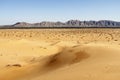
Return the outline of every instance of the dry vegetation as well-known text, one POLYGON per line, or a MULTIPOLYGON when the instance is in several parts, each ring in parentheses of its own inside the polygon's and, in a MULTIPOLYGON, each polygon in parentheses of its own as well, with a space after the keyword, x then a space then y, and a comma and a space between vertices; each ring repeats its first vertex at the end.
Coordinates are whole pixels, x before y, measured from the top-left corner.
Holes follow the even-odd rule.
POLYGON ((24 29, 21 30, 17 29, 19 30, 14 30, 14 29, 12 30, 0 30, 0 37, 5 38, 19 39, 23 38, 26 39, 24 38, 29 39, 27 38, 31 39, 46 40, 63 40, 78 41, 82 40, 91 41, 119 41, 120 34, 120 30, 118 29, 37 29, 33 30, 35 29, 25 30, 26 29, 22 30, 24 29))

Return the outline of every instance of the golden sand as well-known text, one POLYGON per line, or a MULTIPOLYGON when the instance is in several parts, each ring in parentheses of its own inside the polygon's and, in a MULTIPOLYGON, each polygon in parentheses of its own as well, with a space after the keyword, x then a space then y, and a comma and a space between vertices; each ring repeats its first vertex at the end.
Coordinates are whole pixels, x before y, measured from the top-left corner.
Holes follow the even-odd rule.
POLYGON ((1 28, 0 33, 0 80, 120 80, 120 29, 30 29, 26 30, 24 29, 18 30, 14 29, 8 30, 10 29, 3 30, 1 28))

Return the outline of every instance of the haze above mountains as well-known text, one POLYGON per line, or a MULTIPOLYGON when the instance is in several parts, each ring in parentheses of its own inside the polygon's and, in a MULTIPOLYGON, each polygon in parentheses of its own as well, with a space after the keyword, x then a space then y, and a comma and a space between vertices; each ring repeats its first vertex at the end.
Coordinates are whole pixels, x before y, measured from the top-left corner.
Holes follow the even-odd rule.
POLYGON ((72 27, 81 27, 79 28, 86 27, 120 27, 120 22, 107 20, 93 21, 86 21, 74 20, 70 20, 66 22, 50 22, 46 21, 38 23, 34 23, 20 22, 17 23, 12 25, 2 26, 0 27, 4 28, 7 27, 11 28, 18 27, 29 27, 27 28, 32 27, 34 27, 32 28, 37 27, 43 28, 46 27, 52 27, 50 28, 54 27, 52 28, 56 27, 60 28, 58 27, 69 27, 67 28, 72 27))

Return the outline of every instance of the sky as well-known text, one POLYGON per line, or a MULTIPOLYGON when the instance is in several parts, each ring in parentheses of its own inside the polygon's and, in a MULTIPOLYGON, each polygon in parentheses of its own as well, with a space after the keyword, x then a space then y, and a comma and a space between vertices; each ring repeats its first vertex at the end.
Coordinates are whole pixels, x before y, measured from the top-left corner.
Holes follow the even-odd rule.
POLYGON ((25 22, 34 23, 44 21, 59 21, 66 22, 68 20, 82 20, 80 21, 87 20, 109 20, 120 21, 120 0, 0 0, 0 25, 6 25, 13 24, 17 22, 25 22))

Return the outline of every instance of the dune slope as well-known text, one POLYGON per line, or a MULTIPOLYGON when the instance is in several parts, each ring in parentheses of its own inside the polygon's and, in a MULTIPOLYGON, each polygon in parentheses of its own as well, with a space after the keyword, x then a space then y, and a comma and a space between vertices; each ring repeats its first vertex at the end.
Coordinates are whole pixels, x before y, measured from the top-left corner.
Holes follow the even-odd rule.
POLYGON ((53 32, 50 30, 22 30, 24 31, 18 30, 6 30, 1 30, 0 33, 0 80, 119 80, 120 78, 120 51, 119 30, 107 30, 103 30, 99 29, 101 30, 76 30, 76 33, 75 30, 53 30, 53 32), (13 37, 11 35, 14 33, 13 37), (89 33, 86 32, 88 31, 89 33), (55 36, 50 36, 53 35, 55 36))

